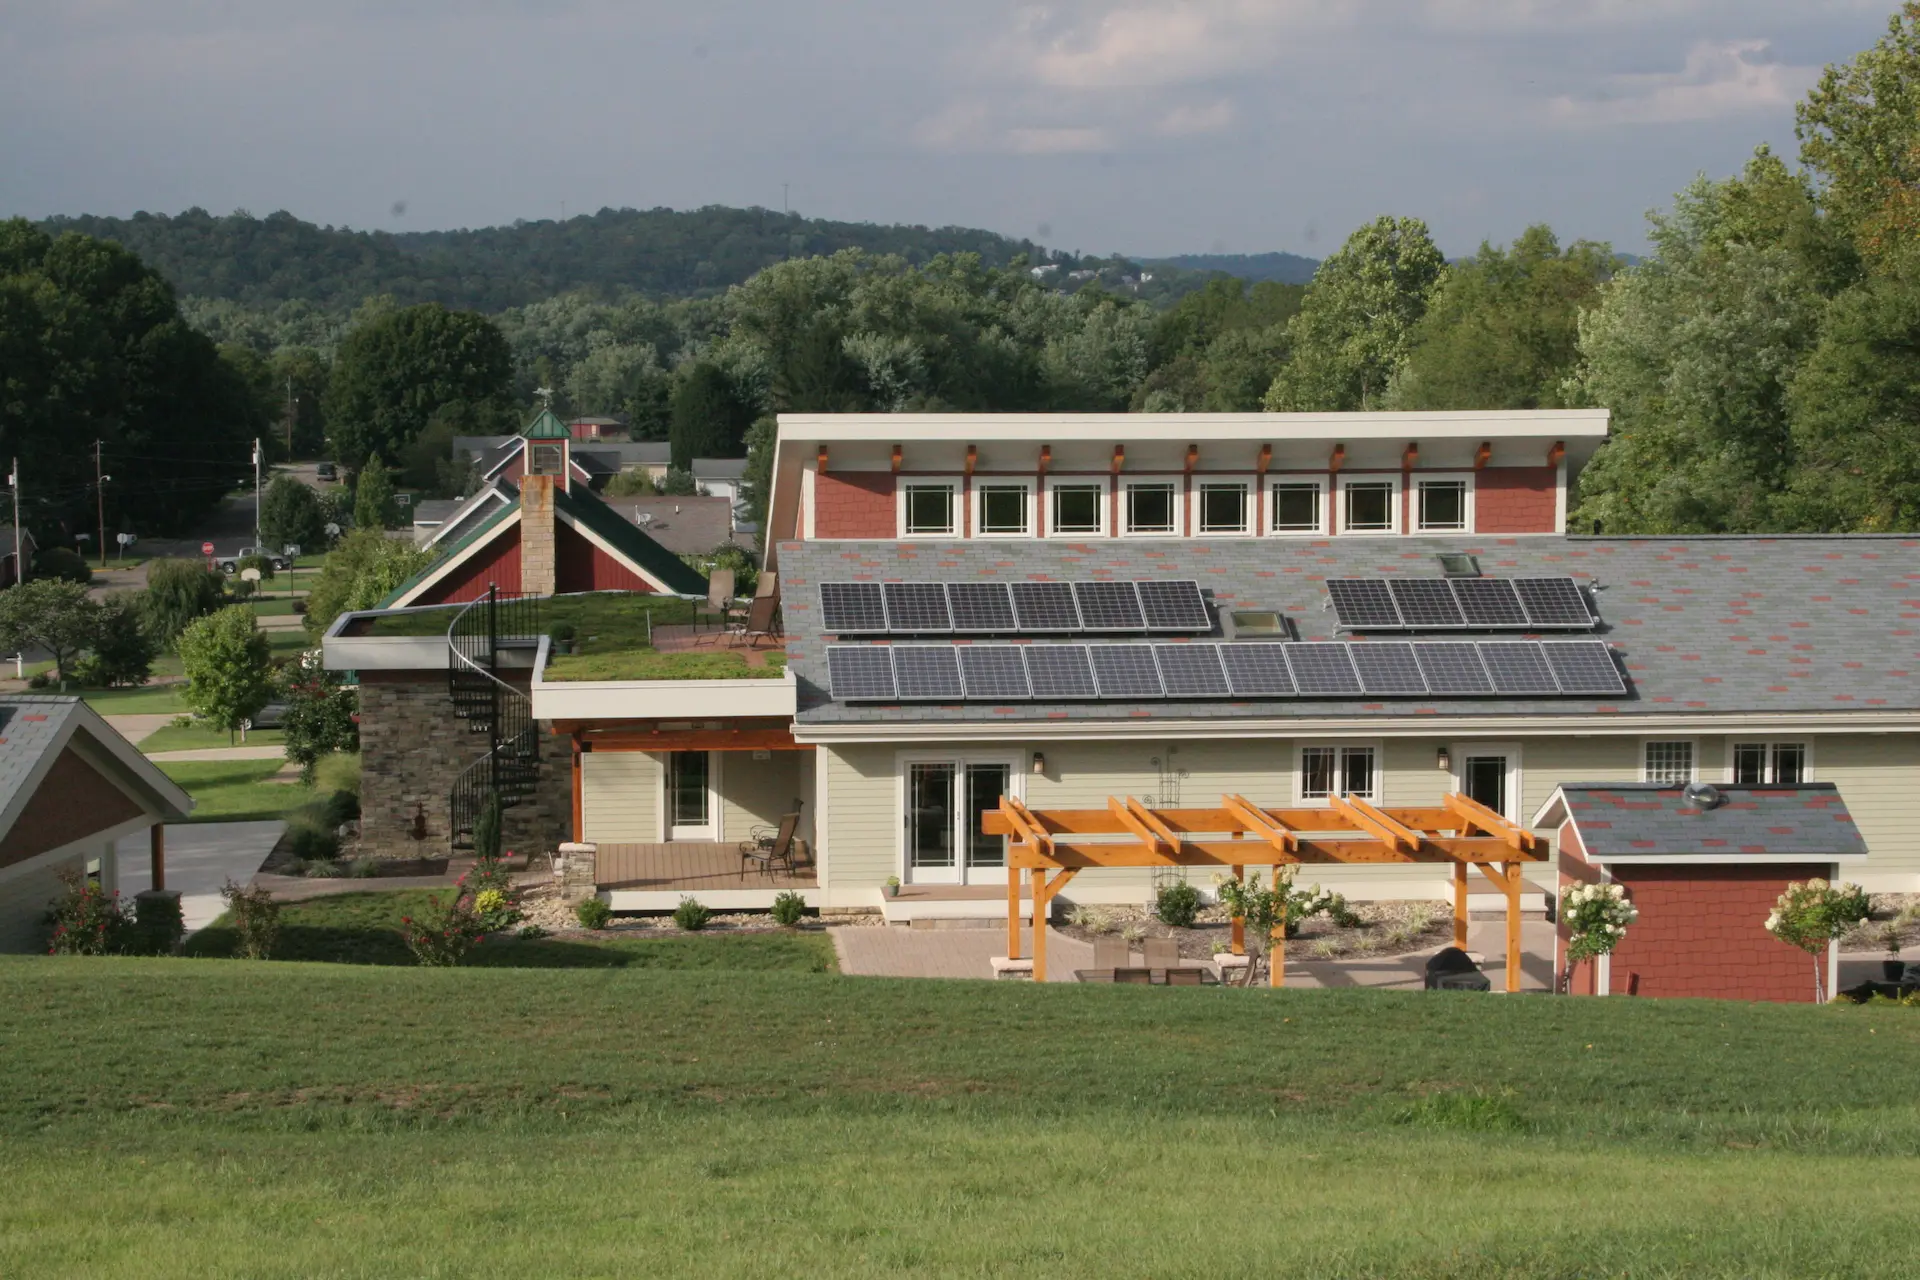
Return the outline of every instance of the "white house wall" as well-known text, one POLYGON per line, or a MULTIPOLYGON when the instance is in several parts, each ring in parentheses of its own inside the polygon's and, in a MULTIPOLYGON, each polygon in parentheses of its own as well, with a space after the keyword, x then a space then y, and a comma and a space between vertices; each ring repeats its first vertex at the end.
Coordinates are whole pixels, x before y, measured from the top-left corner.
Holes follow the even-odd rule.
POLYGON ((610 843, 650 843, 660 840, 658 805, 662 764, 657 754, 642 752, 589 752, 581 758, 581 800, 583 833, 586 841, 610 843))

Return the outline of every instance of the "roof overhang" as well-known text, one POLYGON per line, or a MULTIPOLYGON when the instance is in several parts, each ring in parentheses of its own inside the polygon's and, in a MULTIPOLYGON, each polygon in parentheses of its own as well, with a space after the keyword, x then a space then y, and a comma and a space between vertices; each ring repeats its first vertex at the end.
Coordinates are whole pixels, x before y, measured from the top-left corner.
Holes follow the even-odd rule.
POLYGON ((40 751, 0 815, 0 840, 7 836, 62 753, 71 747, 132 795, 137 803, 162 821, 183 821, 197 804, 192 797, 85 702, 75 702, 51 740, 40 751))

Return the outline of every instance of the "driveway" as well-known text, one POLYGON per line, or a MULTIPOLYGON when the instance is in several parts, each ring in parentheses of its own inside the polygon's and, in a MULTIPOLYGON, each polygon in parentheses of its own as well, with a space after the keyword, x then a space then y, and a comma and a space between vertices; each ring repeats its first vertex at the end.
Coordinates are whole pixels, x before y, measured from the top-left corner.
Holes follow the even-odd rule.
MULTIPOLYGON (((286 823, 277 820, 218 823, 171 824, 166 827, 166 878, 168 887, 181 891, 183 915, 189 932, 209 925, 225 908, 219 891, 228 879, 243 885, 250 881, 281 836, 286 823)), ((123 839, 118 846, 121 899, 130 902, 134 894, 151 887, 148 835, 143 833, 123 839)))

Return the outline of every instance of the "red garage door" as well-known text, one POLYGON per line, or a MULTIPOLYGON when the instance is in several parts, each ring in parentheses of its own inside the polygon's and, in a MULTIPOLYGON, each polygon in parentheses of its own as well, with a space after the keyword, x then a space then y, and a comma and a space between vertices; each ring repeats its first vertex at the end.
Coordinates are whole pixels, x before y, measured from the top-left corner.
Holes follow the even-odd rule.
POLYGON ((1829 875, 1825 864, 1800 864, 1726 868, 1694 865, 1626 866, 1616 863, 1612 868, 1615 880, 1625 886, 1641 915, 1612 957, 1612 993, 1646 996, 1689 996, 1807 1002, 1814 997, 1813 965, 1809 955, 1768 935, 1763 924, 1787 882, 1829 875))

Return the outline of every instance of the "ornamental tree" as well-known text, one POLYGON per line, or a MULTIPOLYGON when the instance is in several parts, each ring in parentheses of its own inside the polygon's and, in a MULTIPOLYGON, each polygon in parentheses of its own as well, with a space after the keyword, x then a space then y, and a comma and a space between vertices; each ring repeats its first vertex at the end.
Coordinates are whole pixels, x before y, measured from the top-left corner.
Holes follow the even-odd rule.
POLYGON ((1809 953, 1813 961, 1816 1003, 1824 998, 1825 987, 1822 980, 1821 957, 1831 942, 1868 916, 1871 902, 1864 890, 1855 883, 1836 885, 1817 877, 1803 883, 1791 882, 1780 896, 1765 923, 1766 929, 1777 938, 1809 953))
POLYGON ((271 650, 266 636, 257 629, 253 609, 237 604, 196 620, 181 633, 178 646, 187 680, 183 696, 186 704, 215 726, 227 729, 231 735, 266 705, 272 694, 271 650))
POLYGON ((100 608, 83 584, 43 577, 0 591, 0 648, 17 653, 38 649, 52 657, 58 679, 64 683, 72 675, 71 667, 81 651, 92 647, 98 637, 100 608))
POLYGON ((1568 932, 1567 963, 1561 986, 1570 993, 1573 968, 1576 963, 1610 954, 1623 939, 1627 926, 1637 920, 1638 910, 1626 897, 1622 886, 1614 883, 1569 886, 1562 890, 1558 916, 1568 932))
POLYGON ((1326 910, 1333 896, 1320 890, 1317 884, 1301 890, 1294 886, 1295 867, 1275 867, 1272 887, 1264 887, 1257 870, 1242 877, 1217 877, 1215 881, 1218 899, 1232 916, 1245 922, 1256 965, 1273 930, 1280 926, 1285 937, 1295 937, 1304 921, 1326 910))
POLYGON ((357 691, 325 668, 321 649, 303 651, 299 658, 282 668, 278 677, 278 690, 287 707, 283 722, 287 759, 300 765, 302 780, 312 782, 317 760, 333 752, 354 752, 359 749, 357 691))

